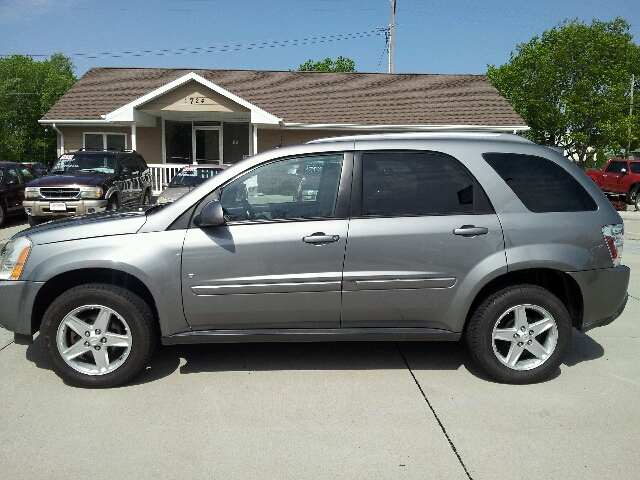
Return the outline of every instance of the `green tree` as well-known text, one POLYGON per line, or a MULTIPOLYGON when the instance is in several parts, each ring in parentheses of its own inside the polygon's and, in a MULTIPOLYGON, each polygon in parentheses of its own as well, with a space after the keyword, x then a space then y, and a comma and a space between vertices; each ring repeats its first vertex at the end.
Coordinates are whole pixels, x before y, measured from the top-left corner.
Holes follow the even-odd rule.
POLYGON ((75 82, 74 67, 70 59, 60 54, 54 54, 47 61, 35 61, 29 56, 15 55, 0 59, 0 149, 3 161, 23 161, 40 162, 44 160, 49 164, 56 156, 56 132, 37 122, 75 82))
MULTIPOLYGON (((510 62, 498 67, 489 64, 487 76, 532 129, 524 134, 536 143, 564 148, 582 168, 596 165, 596 153, 600 153, 598 163, 604 161, 606 155, 620 155, 627 147, 631 77, 634 72, 637 80, 640 70, 640 47, 633 42, 629 24, 619 17, 610 22, 592 21, 590 25, 574 20, 566 20, 527 43, 519 44, 511 55, 510 62)), ((636 108, 632 120, 632 149, 639 145, 640 123, 636 108)))
POLYGON ((318 62, 314 62, 310 58, 306 63, 299 65, 298 71, 308 71, 331 72, 356 72, 355 67, 355 62, 351 59, 340 56, 334 61, 328 57, 324 60, 318 62))

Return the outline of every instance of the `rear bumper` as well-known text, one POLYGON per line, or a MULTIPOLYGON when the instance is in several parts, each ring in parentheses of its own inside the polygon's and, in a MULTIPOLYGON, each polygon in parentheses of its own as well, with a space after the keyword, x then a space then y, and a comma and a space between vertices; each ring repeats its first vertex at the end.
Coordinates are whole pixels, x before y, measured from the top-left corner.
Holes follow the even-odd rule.
POLYGON ((23 200, 23 206, 27 214, 36 217, 63 217, 91 213, 101 212, 106 209, 108 200, 60 200, 56 203, 64 203, 67 209, 63 211, 52 211, 50 208, 51 201, 35 200, 23 200))
POLYGON ((629 298, 627 293, 630 275, 630 269, 622 265, 614 268, 577 272, 569 272, 570 276, 574 278, 581 288, 584 308, 582 324, 579 329, 582 333, 597 327, 608 325, 621 315, 629 298))

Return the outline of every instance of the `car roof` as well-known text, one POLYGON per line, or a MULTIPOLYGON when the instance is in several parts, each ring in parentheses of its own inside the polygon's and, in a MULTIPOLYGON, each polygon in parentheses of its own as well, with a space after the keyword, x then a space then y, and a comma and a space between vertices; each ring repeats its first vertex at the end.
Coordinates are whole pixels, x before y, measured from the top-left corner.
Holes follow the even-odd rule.
POLYGON ((22 166, 23 164, 24 163, 14 162, 8 162, 0 161, 0 166, 4 167, 7 166, 22 166))

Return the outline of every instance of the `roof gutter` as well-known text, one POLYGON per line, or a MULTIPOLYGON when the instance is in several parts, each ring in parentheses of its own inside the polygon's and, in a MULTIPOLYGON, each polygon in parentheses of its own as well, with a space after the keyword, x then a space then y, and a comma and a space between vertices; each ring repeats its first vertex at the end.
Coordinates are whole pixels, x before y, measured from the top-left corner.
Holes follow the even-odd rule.
POLYGON ((328 130, 371 131, 377 131, 381 130, 402 132, 407 131, 455 131, 510 132, 514 133, 527 131, 531 128, 525 125, 504 126, 496 125, 368 125, 346 124, 319 124, 289 123, 281 122, 281 129, 312 130, 328 130))
POLYGON ((40 119, 37 123, 44 124, 50 124, 67 125, 71 126, 76 125, 80 126, 89 125, 104 125, 117 126, 113 122, 109 122, 105 120, 48 120, 44 120, 40 119))

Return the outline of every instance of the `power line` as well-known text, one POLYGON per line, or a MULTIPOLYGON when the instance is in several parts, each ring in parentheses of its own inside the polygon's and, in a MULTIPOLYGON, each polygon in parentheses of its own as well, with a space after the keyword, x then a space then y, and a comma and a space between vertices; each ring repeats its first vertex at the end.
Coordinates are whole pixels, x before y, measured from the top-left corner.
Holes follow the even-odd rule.
MULTIPOLYGON (((67 55, 71 57, 77 57, 90 59, 103 58, 137 57, 152 56, 177 55, 205 53, 215 53, 233 51, 261 49, 293 46, 349 40, 369 37, 385 34, 379 29, 351 33, 303 38, 288 40, 280 40, 250 43, 236 43, 217 45, 205 47, 188 47, 173 49, 164 49, 133 51, 90 53, 72 53, 67 55)), ((26 55, 32 57, 48 57, 51 55, 38 54, 26 55)), ((12 55, 2 54, 0 57, 8 57, 12 55)))
POLYGON ((390 31, 389 27, 379 27, 379 29, 378 30, 382 32, 385 36, 385 44, 378 65, 376 69, 376 73, 378 72, 382 61, 384 57, 385 53, 388 53, 389 42, 390 38, 390 31))

